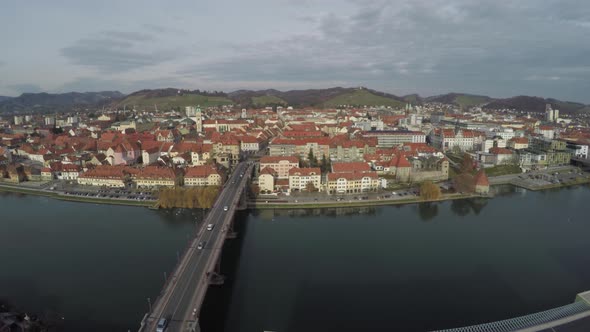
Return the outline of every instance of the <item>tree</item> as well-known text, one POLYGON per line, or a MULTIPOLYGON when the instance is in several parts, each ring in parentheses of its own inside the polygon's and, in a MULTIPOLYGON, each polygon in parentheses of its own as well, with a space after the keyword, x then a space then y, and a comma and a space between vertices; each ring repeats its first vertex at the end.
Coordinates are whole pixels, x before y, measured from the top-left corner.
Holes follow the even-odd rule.
POLYGON ((326 156, 324 153, 322 156, 321 166, 320 164, 321 172, 324 173, 328 173, 331 169, 331 159, 326 157, 326 156))
POLYGON ((318 165, 318 161, 316 157, 315 157, 312 149, 310 148, 308 155, 308 160, 310 167, 317 167, 318 165))
POLYGON ((426 181, 421 184, 420 189, 420 196, 422 200, 432 200, 439 199, 441 196, 441 191, 439 186, 430 181, 426 181))
POLYGON ((317 191, 317 189, 314 184, 313 181, 309 181, 306 185, 306 190, 309 192, 313 192, 317 191))
POLYGON ((460 168, 461 173, 472 173, 474 168, 472 156, 467 153, 464 153, 460 168))
POLYGON ((454 187, 457 192, 466 193, 470 193, 474 191, 475 190, 474 179, 472 175, 468 173, 464 173, 457 175, 453 180, 453 185, 454 187))

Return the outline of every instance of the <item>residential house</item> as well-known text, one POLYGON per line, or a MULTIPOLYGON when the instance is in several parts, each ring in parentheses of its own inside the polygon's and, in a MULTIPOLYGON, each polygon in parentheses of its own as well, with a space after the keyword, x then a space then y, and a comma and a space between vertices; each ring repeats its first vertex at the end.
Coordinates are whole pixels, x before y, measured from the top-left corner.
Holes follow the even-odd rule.
POLYGON ((260 168, 261 170, 267 167, 272 168, 276 173, 278 179, 287 179, 289 176, 289 170, 293 168, 299 167, 299 161, 298 157, 292 156, 284 156, 286 157, 278 156, 263 156, 260 160, 260 168))
POLYGON ((184 186, 220 186, 223 184, 224 178, 223 174, 215 167, 212 165, 200 165, 202 166, 188 167, 184 175, 184 186))
POLYGON ((310 182, 312 184, 315 191, 322 191, 321 182, 321 172, 320 168, 300 168, 291 168, 289 171, 289 191, 307 191, 310 182))

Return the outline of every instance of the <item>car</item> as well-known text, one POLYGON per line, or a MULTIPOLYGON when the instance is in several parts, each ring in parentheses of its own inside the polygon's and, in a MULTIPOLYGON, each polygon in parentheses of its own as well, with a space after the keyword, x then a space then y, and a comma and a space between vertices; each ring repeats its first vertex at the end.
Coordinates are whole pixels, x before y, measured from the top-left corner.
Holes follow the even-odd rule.
POLYGON ((204 247, 206 242, 202 241, 201 243, 200 241, 197 247, 197 249, 202 250, 204 247))
POLYGON ((168 320, 165 318, 160 318, 160 319, 157 324, 157 327, 156 332, 164 332, 168 324, 168 320))
POLYGON ((207 226, 207 230, 210 231, 212 231, 214 227, 214 224, 208 224, 207 226))
POLYGON ((223 210, 226 211, 228 211, 228 206, 224 206, 223 210))

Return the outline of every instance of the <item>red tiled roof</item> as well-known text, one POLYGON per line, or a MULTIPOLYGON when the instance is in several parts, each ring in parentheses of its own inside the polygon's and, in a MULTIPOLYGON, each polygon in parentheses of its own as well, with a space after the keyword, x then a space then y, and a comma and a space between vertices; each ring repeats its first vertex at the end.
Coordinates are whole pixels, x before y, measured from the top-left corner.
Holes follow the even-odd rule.
POLYGON ((292 168, 288 171, 290 176, 295 175, 302 176, 317 175, 321 175, 321 169, 317 167, 313 168, 302 168, 294 167, 296 168, 292 168))
POLYGON ((212 174, 217 174, 221 175, 219 171, 213 166, 209 165, 202 165, 200 166, 190 167, 186 169, 185 176, 185 178, 202 178, 207 177, 212 174))
POLYGON ((287 161, 291 163, 299 163, 299 158, 295 156, 262 156, 260 160, 260 164, 273 164, 278 163, 281 161, 287 161))
POLYGON ((337 173, 362 172, 370 172, 371 170, 370 166, 365 162, 337 162, 332 164, 332 172, 337 173))
POLYGON ((483 168, 475 175, 474 180, 476 186, 489 186, 489 181, 487 176, 485 173, 484 169, 483 168))
POLYGON ((359 180, 365 177, 369 177, 374 179, 378 178, 378 176, 376 172, 370 172, 360 173, 354 172, 356 173, 328 173, 328 181, 333 181, 342 178, 349 180, 359 180))

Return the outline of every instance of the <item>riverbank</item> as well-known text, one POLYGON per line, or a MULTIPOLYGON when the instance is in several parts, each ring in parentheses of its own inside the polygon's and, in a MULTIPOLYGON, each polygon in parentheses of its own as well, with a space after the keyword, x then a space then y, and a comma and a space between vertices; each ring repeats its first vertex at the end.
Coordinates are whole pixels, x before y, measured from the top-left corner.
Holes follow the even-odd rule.
POLYGON ((114 205, 119 205, 143 207, 150 207, 156 203, 152 201, 139 201, 120 199, 97 198, 93 197, 73 196, 54 191, 38 188, 26 187, 19 185, 0 183, 0 192, 7 192, 25 194, 30 195, 43 196, 66 201, 101 204, 114 205))
POLYGON ((422 203, 440 202, 452 200, 474 198, 492 198, 493 196, 472 195, 458 194, 445 194, 440 199, 428 200, 424 200, 419 197, 413 198, 389 199, 367 200, 343 200, 338 202, 328 201, 324 202, 320 201, 308 202, 295 202, 285 203, 287 202, 274 203, 271 201, 248 201, 248 208, 255 209, 307 209, 324 208, 355 207, 360 207, 396 205, 422 203))

